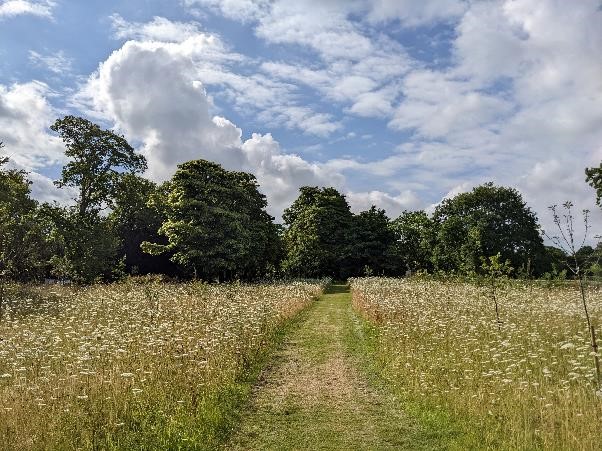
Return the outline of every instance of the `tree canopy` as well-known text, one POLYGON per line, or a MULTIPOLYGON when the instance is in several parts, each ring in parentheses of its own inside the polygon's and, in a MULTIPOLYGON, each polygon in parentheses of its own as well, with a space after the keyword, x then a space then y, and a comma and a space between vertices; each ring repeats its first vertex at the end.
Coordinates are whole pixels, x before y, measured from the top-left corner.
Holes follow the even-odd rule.
POLYGON ((112 203, 112 209, 109 218, 119 241, 118 255, 125 258, 125 265, 127 272, 135 274, 143 274, 156 273, 173 274, 175 270, 174 265, 169 260, 169 255, 156 256, 143 252, 141 246, 143 242, 159 242, 167 245, 167 240, 158 232, 166 217, 160 202, 154 202, 150 200, 164 195, 163 188, 153 182, 134 174, 125 174, 120 179, 115 188, 112 203))
MULTIPOLYGON (((37 210, 37 202, 31 198, 30 182, 25 171, 8 168, 9 159, 5 157, 0 157, 0 271, 9 277, 19 280, 39 279, 44 273, 47 257, 45 253, 45 232, 37 210)), ((0 142, 0 149, 4 146, 0 142)))
POLYGON ((355 215, 350 244, 350 264, 347 268, 347 273, 354 276, 363 275, 390 275, 399 273, 401 266, 400 256, 397 250, 396 242, 397 236, 384 210, 372 206, 370 209, 355 215))
POLYGON ((66 147, 65 154, 70 160, 63 168, 61 179, 55 183, 60 187, 66 186, 78 188, 79 194, 77 200, 79 216, 102 209, 103 205, 111 202, 120 179, 127 173, 137 173, 146 170, 146 160, 143 155, 136 153, 124 138, 83 118, 72 116, 67 116, 62 119, 58 119, 51 127, 62 139, 66 147))
POLYGON ((436 268, 448 271, 453 270, 465 272, 479 270, 481 257, 489 257, 499 254, 502 261, 509 260, 515 269, 528 266, 529 262, 541 257, 544 250, 536 215, 526 204, 517 190, 488 183, 475 188, 470 192, 460 194, 450 199, 444 200, 435 210, 433 217, 436 229, 436 241, 433 251, 433 261, 436 268))
POLYGON ((56 248, 60 251, 53 259, 55 271, 75 280, 88 282, 101 278, 110 278, 120 266, 117 259, 119 243, 111 222, 107 217, 100 214, 104 208, 113 206, 120 185, 127 176, 146 170, 146 159, 135 151, 124 138, 83 118, 72 116, 67 116, 62 119, 58 119, 51 127, 62 139, 65 145, 65 154, 70 160, 63 168, 61 179, 55 183, 59 187, 72 187, 78 190, 75 208, 64 207, 46 208, 49 217, 54 222, 54 233, 56 248))
POLYGON ((589 168, 585 168, 586 181, 591 187, 595 189, 596 193, 596 202, 598 206, 602 207, 602 163, 599 167, 589 168))
POLYGON ((408 269, 412 271, 422 270, 427 271, 432 270, 432 249, 434 244, 435 234, 435 227, 432 219, 423 211, 404 211, 391 225, 392 230, 396 233, 398 254, 404 265, 408 269))
POLYGON ((337 278, 344 278, 369 274, 380 275, 390 275, 399 273, 399 259, 395 244, 396 235, 384 210, 373 207, 354 216, 344 195, 333 188, 301 187, 299 196, 284 213, 285 230, 284 235, 285 256, 282 266, 286 273, 297 276, 312 277, 327 275, 337 278))
POLYGON ((195 160, 180 165, 173 178, 166 186, 165 206, 166 218, 158 232, 167 238, 167 244, 145 242, 144 250, 153 254, 170 253, 172 261, 196 276, 212 279, 219 278, 248 277, 253 274, 259 275, 268 268, 278 254, 278 236, 276 227, 265 210, 267 204, 264 195, 259 192, 255 176, 246 173, 227 171, 217 164, 202 160, 195 160))
POLYGON ((284 243, 286 255, 283 264, 283 268, 287 273, 298 276, 314 277, 328 275, 340 278, 346 275, 345 264, 350 257, 353 222, 353 216, 344 195, 333 188, 301 187, 299 196, 283 214, 283 218, 286 229, 284 236, 284 243))
MULTIPOLYGON (((256 279, 269 276, 318 277, 329 276, 340 279, 364 275, 403 275, 408 270, 468 274, 483 272, 483 261, 508 261, 516 276, 563 276, 568 256, 562 250, 543 244, 536 215, 526 204, 518 190, 488 183, 441 202, 431 215, 424 211, 406 211, 392 221, 376 205, 354 215, 344 194, 331 187, 301 186, 297 199, 283 213, 283 224, 277 224, 267 212, 267 203, 253 174, 227 170, 218 164, 201 159, 182 163, 171 179, 160 185, 141 177, 147 162, 123 137, 83 118, 68 116, 56 121, 51 128, 63 139, 67 160, 56 186, 76 190, 75 205, 40 204, 31 197, 31 183, 26 172, 12 168, 9 159, 0 156, 0 272, 16 280, 37 280, 49 276, 67 278, 80 283, 116 279, 125 274, 157 273, 210 280, 256 279)), ((593 274, 602 274, 598 260, 601 250, 585 246, 575 257, 593 274)), ((586 169, 587 182, 596 189, 598 204, 602 206, 602 166, 586 169)))

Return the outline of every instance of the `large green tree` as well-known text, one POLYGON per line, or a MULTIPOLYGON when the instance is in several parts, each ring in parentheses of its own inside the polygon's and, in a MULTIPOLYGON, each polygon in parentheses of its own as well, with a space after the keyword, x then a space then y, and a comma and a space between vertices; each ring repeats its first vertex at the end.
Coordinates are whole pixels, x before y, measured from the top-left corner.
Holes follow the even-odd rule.
POLYGON ((435 226, 433 220, 429 217, 425 211, 404 211, 396 220, 392 221, 391 227, 397 235, 397 246, 399 257, 403 262, 404 268, 413 271, 421 270, 428 271, 432 271, 432 265, 433 249, 435 237, 435 226))
POLYGON ((461 272, 478 271, 481 265, 481 257, 495 256, 499 253, 502 261, 509 260, 515 269, 525 268, 543 255, 544 249, 536 215, 526 204, 517 190, 511 188, 496 186, 491 182, 474 188, 471 192, 460 194, 452 198, 444 200, 435 210, 433 218, 437 232, 435 246, 433 250, 433 259, 436 269, 461 272))
POLYGON ((45 231, 38 215, 37 202, 30 197, 30 182, 25 171, 8 168, 9 159, 5 157, 0 157, 0 272, 13 279, 24 281, 38 279, 44 276, 48 259, 45 231))
POLYGON ((274 266, 279 253, 277 228, 265 210, 267 203, 264 196, 259 191, 255 177, 248 173, 227 171, 218 164, 203 160, 196 160, 179 165, 175 175, 166 187, 165 205, 167 218, 160 228, 160 233, 167 238, 167 244, 145 242, 143 246, 145 251, 154 254, 170 253, 172 260, 192 275, 209 279, 251 278, 265 273, 270 266, 274 266))
POLYGON ((61 279, 69 279, 79 284, 85 284, 103 280, 112 280, 121 276, 124 269, 122 263, 118 257, 119 241, 111 222, 107 217, 96 214, 80 216, 76 209, 55 205, 46 204, 41 207, 42 216, 51 224, 49 237, 54 253, 51 260, 52 264, 52 275, 61 279))
POLYGON ((56 182, 58 187, 69 187, 77 189, 76 206, 72 208, 47 208, 48 216, 54 220, 55 226, 54 237, 62 252, 53 259, 56 271, 79 282, 90 282, 97 279, 110 277, 119 263, 118 257, 119 241, 110 221, 101 211, 112 206, 119 186, 127 175, 142 172, 146 167, 146 160, 131 147, 123 137, 101 127, 83 118, 72 116, 68 116, 57 120, 51 127, 62 139, 66 148, 65 153, 69 161, 63 168, 61 179, 56 182))
POLYGON ((354 219, 344 195, 333 188, 301 187, 299 196, 289 208, 285 210, 283 217, 286 229, 284 236, 284 242, 286 255, 283 264, 284 270, 291 275, 311 277, 326 276, 347 277, 347 269, 352 253, 351 241, 353 237, 354 219))
POLYGON ((66 186, 76 188, 79 194, 77 198, 78 214, 82 216, 99 211, 111 202, 121 179, 128 173, 133 174, 146 170, 146 161, 144 157, 136 152, 123 137, 101 127, 81 117, 67 116, 62 119, 58 119, 51 127, 62 139, 66 147, 65 154, 70 160, 63 168, 61 179, 55 183, 60 187, 66 186))
POLYGON ((372 206, 369 210, 363 211, 354 217, 353 235, 349 244, 351 250, 349 274, 355 276, 367 274, 382 275, 392 275, 402 273, 402 267, 399 254, 396 250, 396 233, 391 227, 390 221, 384 210, 372 206))
POLYGON ((144 242, 160 242, 167 245, 165 238, 159 234, 159 230, 166 218, 163 202, 165 195, 163 187, 158 186, 153 182, 134 174, 126 174, 118 181, 112 200, 112 210, 109 217, 119 240, 119 246, 118 255, 125 257, 126 270, 131 274, 167 273, 172 274, 175 266, 170 261, 168 255, 164 254, 156 256, 143 252, 140 245, 144 242))

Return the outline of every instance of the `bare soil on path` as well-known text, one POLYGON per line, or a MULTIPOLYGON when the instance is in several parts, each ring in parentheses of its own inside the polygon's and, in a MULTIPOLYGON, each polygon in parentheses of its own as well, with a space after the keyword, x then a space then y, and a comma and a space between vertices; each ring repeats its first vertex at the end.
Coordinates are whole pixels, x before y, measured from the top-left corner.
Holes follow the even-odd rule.
POLYGON ((238 427, 225 449, 246 450, 366 450, 415 449, 422 447, 416 441, 416 425, 404 413, 401 405, 386 389, 368 374, 362 350, 362 322, 352 311, 348 286, 334 285, 304 313, 273 357, 270 365, 262 372, 238 427))

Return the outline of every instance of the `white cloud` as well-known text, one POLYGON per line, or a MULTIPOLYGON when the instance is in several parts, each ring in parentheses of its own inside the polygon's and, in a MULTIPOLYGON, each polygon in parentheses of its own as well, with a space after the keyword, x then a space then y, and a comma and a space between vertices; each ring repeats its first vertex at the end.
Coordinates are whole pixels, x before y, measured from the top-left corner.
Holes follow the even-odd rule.
MULTIPOLYGON (((220 163, 229 169, 250 171, 256 175, 263 191, 270 199, 270 210, 276 217, 295 199, 298 187, 305 185, 342 185, 343 176, 323 169, 296 156, 282 153, 278 142, 270 135, 255 134, 244 142, 241 130, 225 118, 211 115, 208 97, 203 84, 198 78, 199 73, 197 65, 190 57, 185 47, 157 45, 130 41, 110 56, 90 80, 85 93, 94 108, 116 124, 128 139, 142 143, 142 150, 149 162, 149 176, 157 180, 164 180, 173 174, 177 164, 193 159, 203 158, 220 163)), ((202 49, 195 46, 195 51, 202 53, 202 49)))
POLYGON ((304 62, 297 64, 269 61, 262 64, 262 70, 274 79, 311 87, 326 95, 328 99, 347 106, 345 112, 352 115, 366 117, 381 117, 390 115, 393 111, 392 104, 398 96, 400 91, 397 79, 410 69, 411 63, 403 47, 395 41, 380 33, 369 32, 352 17, 365 15, 372 7, 371 2, 352 0, 333 0, 329 1, 311 0, 294 1, 281 0, 269 2, 264 1, 233 0, 225 2, 210 0, 186 0, 187 5, 199 4, 213 9, 232 19, 252 23, 257 36, 271 44, 296 45, 312 50, 320 58, 308 65, 304 62))
POLYGON ((351 14, 364 15, 372 22, 385 22, 399 20, 405 25, 414 26, 436 23, 442 21, 447 21, 461 16, 468 6, 469 2, 465 0, 333 0, 326 1, 304 0, 198 0, 183 0, 184 4, 189 6, 200 5, 211 8, 229 18, 243 22, 266 19, 266 16, 276 13, 288 18, 291 12, 306 10, 307 14, 311 16, 314 24, 318 21, 328 22, 340 14, 347 15, 351 14))
POLYGON ((256 19, 270 4, 270 0, 183 0, 183 3, 188 6, 200 5, 208 7, 223 14, 227 17, 244 22, 256 19))
POLYGON ((29 59, 33 64, 45 67, 47 69, 57 75, 64 75, 72 72, 72 68, 73 60, 65 55, 64 51, 60 51, 54 54, 43 55, 35 51, 31 50, 29 52, 29 59))
POLYGON ((429 138, 441 138, 470 129, 493 130, 497 129, 499 121, 512 112, 512 103, 500 97, 483 93, 473 88, 470 83, 453 79, 448 74, 423 70, 425 71, 415 71, 405 78, 403 88, 405 98, 396 111, 390 123, 391 127, 398 129, 415 129, 424 137, 429 138))
POLYGON ((52 11, 56 3, 50 0, 44 1, 11 0, 5 0, 0 3, 0 19, 8 17, 12 17, 20 15, 32 15, 49 18, 52 18, 52 11))
POLYGON ((415 26, 451 20, 461 16, 468 6, 468 1, 458 0, 423 0, 419 1, 411 0, 369 0, 369 10, 368 17, 370 21, 377 22, 383 22, 395 20, 400 20, 404 25, 411 26, 415 26))
POLYGON ((0 141, 3 141, 6 147, 5 151, 16 164, 29 170, 54 165, 63 161, 63 153, 64 149, 59 138, 50 135, 49 127, 57 119, 57 113, 47 100, 50 90, 47 85, 39 82, 31 82, 23 84, 15 84, 11 86, 0 85, 0 141))
POLYGON ((31 189, 31 196, 40 202, 48 202, 50 203, 57 202, 62 205, 73 205, 77 196, 77 189, 72 187, 65 187, 60 189, 55 186, 53 180, 47 176, 34 171, 28 171, 28 179, 32 182, 31 189))
POLYGON ((282 126, 292 129, 298 129, 307 134, 319 136, 326 136, 341 128, 340 124, 329 114, 317 112, 308 104, 300 105, 295 86, 271 78, 259 73, 249 73, 257 63, 229 49, 217 35, 200 32, 196 24, 175 22, 157 16, 150 23, 129 23, 119 16, 113 16, 114 27, 119 37, 135 39, 138 44, 150 49, 162 49, 171 55, 177 54, 190 58, 196 71, 195 77, 208 88, 217 88, 216 95, 233 105, 243 116, 252 117, 272 127, 282 126))
MULTIPOLYGON (((402 81, 403 96, 389 125, 395 129, 414 131, 414 137, 399 150, 403 161, 398 167, 409 168, 410 179, 415 180, 414 167, 428 168, 433 172, 431 190, 445 193, 459 186, 465 189, 488 180, 518 188, 549 228, 548 206, 571 198, 579 208, 594 208, 596 212, 592 219, 598 228, 602 227, 592 190, 584 182, 584 168, 589 165, 597 166, 602 158, 602 61, 599 57, 602 52, 602 14, 597 0, 570 3, 555 1, 516 0, 473 2, 457 24, 457 36, 453 41, 454 60, 451 66, 438 70, 415 69, 402 81)), ((388 163, 398 162, 393 155, 388 163)), ((372 168, 384 165, 375 161, 372 168)))
POLYGON ((39 173, 43 168, 64 163, 64 147, 61 140, 50 133, 49 127, 60 114, 50 105, 47 98, 52 95, 47 85, 39 82, 31 82, 9 86, 0 85, 0 141, 4 141, 5 147, 1 152, 10 158, 10 163, 13 167, 29 171, 29 178, 33 181, 32 194, 37 200, 48 201, 56 200, 66 203, 73 195, 67 190, 58 190, 49 178, 39 173))
POLYGON ((547 233, 553 236, 556 232, 551 213, 547 210, 549 206, 554 205, 560 206, 566 201, 572 201, 575 206, 574 211, 576 215, 577 232, 582 233, 581 211, 585 209, 591 210, 591 220, 592 232, 589 237, 591 242, 595 235, 602 235, 602 211, 595 204, 595 191, 585 184, 584 167, 589 166, 598 166, 602 158, 602 145, 597 151, 584 160, 572 158, 568 155, 563 157, 555 157, 536 163, 533 168, 518 181, 517 187, 532 207, 539 213, 540 222, 547 233))
POLYGON ((111 20, 115 38, 120 39, 128 39, 145 40, 167 42, 181 42, 200 34, 199 24, 195 23, 174 22, 162 17, 155 17, 152 21, 144 23, 130 22, 126 20, 118 14, 113 14, 110 18, 111 20))
MULTIPOLYGON (((134 142, 140 142, 151 161, 151 173, 156 179, 168 177, 178 162, 202 156, 231 167, 256 172, 276 211, 290 202, 301 184, 333 184, 349 193, 350 201, 360 209, 379 202, 393 211, 404 206, 427 206, 458 187, 465 189, 488 180, 519 187, 543 219, 550 203, 572 198, 580 205, 593 205, 593 191, 584 183, 583 169, 602 160, 602 16, 598 0, 571 2, 552 0, 423 1, 395 0, 182 0, 191 8, 206 8, 247 25, 278 58, 250 57, 233 52, 218 36, 203 32, 195 22, 174 22, 158 17, 147 23, 128 22, 120 16, 112 16, 115 33, 121 39, 134 39, 109 57, 88 84, 86 93, 91 109, 117 124, 134 142), (342 157, 317 164, 284 152, 271 134, 255 135, 245 141, 241 129, 224 118, 219 106, 227 104, 263 131, 281 127, 329 139, 321 144, 310 142, 324 154, 337 143, 339 155, 342 147, 375 149, 374 157, 366 150, 361 155, 342 157), (429 33, 433 24, 444 22, 456 29, 446 37, 452 57, 443 65, 426 51, 423 63, 412 59, 393 31, 429 33), (363 131, 359 120, 347 116, 375 118, 391 128, 380 132, 374 120, 363 131), (360 124, 356 137, 348 135, 348 125, 360 124), (374 186, 374 191, 358 192, 352 186, 374 186)), ((49 158, 30 149, 23 163, 42 165, 49 158)), ((5 87, 2 96, 4 103, 13 87, 5 87)), ((44 56, 32 55, 32 60, 42 63, 44 56)))
POLYGON ((415 210, 423 207, 423 202, 414 192, 407 190, 396 195, 392 195, 381 191, 376 190, 367 192, 356 192, 350 191, 346 193, 347 198, 354 212, 356 213, 367 210, 372 206, 386 210, 388 216, 393 219, 397 218, 404 210, 415 210))

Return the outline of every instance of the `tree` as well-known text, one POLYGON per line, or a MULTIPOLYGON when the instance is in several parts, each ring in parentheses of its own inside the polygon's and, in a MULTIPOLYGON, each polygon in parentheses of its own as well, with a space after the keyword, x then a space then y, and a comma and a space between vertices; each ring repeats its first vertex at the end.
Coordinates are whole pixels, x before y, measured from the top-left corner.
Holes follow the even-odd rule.
POLYGON ((598 206, 602 207, 602 162, 599 167, 593 168, 586 168, 585 171, 586 177, 586 181, 590 186, 596 190, 596 202, 598 206))
POLYGON ((351 256, 351 242, 354 219, 345 197, 333 188, 301 187, 299 196, 290 207, 285 210, 283 217, 286 229, 284 235, 285 257, 283 264, 283 269, 291 275, 308 277, 333 276, 339 278, 347 276, 347 270, 344 266, 351 256))
POLYGON ((55 183, 60 187, 76 187, 80 191, 77 200, 79 217, 99 211, 106 205, 110 203, 121 178, 128 173, 132 174, 143 172, 147 166, 144 156, 137 154, 124 138, 111 131, 102 129, 97 125, 83 118, 71 116, 67 116, 62 119, 58 119, 50 128, 59 134, 66 146, 65 154, 71 161, 64 166, 61 179, 55 183))
POLYGON ((529 263, 542 257, 544 250, 536 215, 526 205, 518 191, 511 188, 494 186, 492 182, 474 188, 471 192, 460 194, 453 198, 444 200, 435 210, 433 218, 437 230, 436 243, 433 254, 433 260, 437 269, 465 272, 480 271, 481 257, 490 257, 499 254, 501 262, 508 260, 513 268, 526 267, 529 263))
POLYGON ((175 269, 169 259, 169 255, 164 254, 156 256, 143 252, 140 245, 146 241, 167 244, 166 240, 158 232, 166 218, 163 203, 164 195, 163 188, 148 180, 134 174, 125 174, 116 185, 112 201, 113 207, 109 217, 119 240, 118 256, 124 256, 126 269, 130 274, 143 274, 156 273, 173 274, 175 269))
POLYGON ((514 270, 511 266, 509 261, 501 262, 500 259, 500 255, 499 253, 494 256, 486 257, 481 257, 482 264, 481 265, 482 273, 479 282, 485 286, 488 294, 494 305, 498 330, 501 330, 501 324, 499 304, 498 298, 500 289, 504 288, 508 282, 508 277, 514 270))
POLYGON ((23 281, 38 279, 44 275, 48 258, 44 232, 40 224, 37 209, 37 202, 30 197, 30 182, 25 171, 5 168, 10 159, 0 156, 0 272, 10 278, 23 281))
POLYGON ((568 257, 563 250, 555 246, 544 246, 544 251, 541 258, 536 261, 533 270, 534 274, 545 277, 550 279, 555 278, 564 278, 568 269, 567 262, 568 257))
POLYGON ((108 218, 96 214, 89 214, 81 217, 76 209, 56 205, 44 204, 41 209, 41 214, 50 225, 49 239, 53 246, 52 267, 52 275, 61 279, 69 279, 77 283, 86 284, 104 280, 113 280, 121 276, 124 269, 117 255, 119 241, 111 223, 108 218))
POLYGON ((347 271, 349 275, 357 276, 370 274, 381 275, 391 275, 400 272, 401 265, 395 248, 396 242, 396 234, 390 226, 390 221, 384 210, 372 206, 369 210, 360 213, 354 217, 353 235, 350 243, 351 249, 351 264, 347 271))
POLYGON ((154 255, 170 253, 172 261, 184 268, 189 274, 210 279, 218 278, 231 279, 235 277, 250 278, 263 273, 279 254, 273 250, 278 240, 277 228, 272 222, 273 218, 267 214, 265 196, 260 193, 254 176, 246 173, 226 171, 220 165, 203 160, 195 160, 180 165, 173 178, 166 186, 166 219, 159 232, 167 238, 167 244, 145 242, 142 249, 154 255))
POLYGON ((51 129, 59 134, 66 146, 65 154, 70 160, 63 168, 61 180, 55 182, 58 187, 71 187, 79 189, 75 208, 47 208, 48 217, 55 222, 54 234, 58 249, 63 251, 54 257, 55 269, 80 282, 90 282, 100 278, 112 277, 119 263, 117 256, 119 242, 110 222, 100 213, 105 207, 112 206, 118 187, 126 175, 145 171, 146 161, 143 155, 137 154, 124 138, 89 121, 80 117, 68 116, 53 123, 51 129))
POLYGON ((397 238, 397 246, 399 258, 403 261, 404 267, 412 271, 423 270, 429 271, 432 270, 432 257, 435 231, 433 222, 424 211, 404 211, 397 219, 392 222, 391 227, 395 233, 397 238))
POLYGON ((583 235, 581 240, 578 239, 573 212, 573 203, 568 201, 563 204, 564 212, 560 215, 556 205, 549 207, 553 217, 553 221, 559 234, 552 236, 544 232, 547 238, 568 256, 566 266, 578 281, 582 306, 590 339, 596 377, 596 382, 598 390, 597 394, 602 396, 602 373, 598 351, 596 331, 590 312, 585 286, 585 280, 587 276, 587 270, 597 257, 595 251, 589 246, 585 245, 590 231, 589 216, 589 210, 583 210, 583 235))

